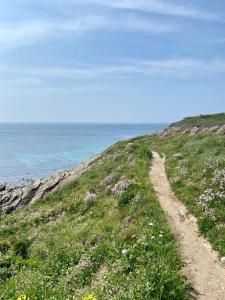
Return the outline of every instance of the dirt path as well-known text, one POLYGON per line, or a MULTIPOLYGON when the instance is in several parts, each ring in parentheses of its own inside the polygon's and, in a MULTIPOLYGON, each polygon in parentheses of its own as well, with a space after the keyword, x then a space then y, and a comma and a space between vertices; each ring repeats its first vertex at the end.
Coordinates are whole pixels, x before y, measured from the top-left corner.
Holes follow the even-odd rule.
POLYGON ((170 224, 180 246, 183 260, 185 264, 185 268, 184 269, 185 275, 192 285, 196 293, 196 298, 203 300, 225 300, 225 267, 220 262, 217 253, 212 250, 210 243, 206 241, 203 237, 199 236, 197 226, 196 219, 192 216, 187 214, 185 207, 175 196, 171 189, 165 173, 165 159, 160 157, 157 153, 153 153, 152 167, 150 173, 151 180, 158 197, 161 206, 166 213, 170 224))

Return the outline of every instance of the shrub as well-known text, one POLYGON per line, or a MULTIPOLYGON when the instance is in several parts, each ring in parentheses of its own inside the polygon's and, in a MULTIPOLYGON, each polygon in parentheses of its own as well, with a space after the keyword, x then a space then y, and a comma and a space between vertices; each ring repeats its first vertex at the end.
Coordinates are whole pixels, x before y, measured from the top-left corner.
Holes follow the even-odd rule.
POLYGON ((14 241, 12 244, 13 253, 17 256, 19 256, 23 258, 24 259, 28 258, 28 253, 29 243, 27 241, 17 240, 18 241, 14 241))
POLYGON ((84 210, 84 206, 85 206, 83 202, 83 201, 78 200, 76 201, 75 201, 69 204, 67 208, 67 211, 73 214, 79 213, 80 212, 84 210))
POLYGON ((3 257, 5 258, 1 258, 0 261, 0 269, 6 268, 10 268, 12 261, 11 257, 3 257))
POLYGON ((11 278, 13 274, 12 273, 10 270, 6 269, 0 269, 0 283, 2 283, 11 278))
POLYGON ((0 252, 4 254, 8 251, 9 251, 10 247, 10 243, 7 241, 3 241, 1 242, 0 243, 0 252))
POLYGON ((199 223, 199 228, 201 233, 202 232, 204 234, 206 233, 215 226, 215 222, 212 220, 208 218, 203 218, 201 219, 200 219, 198 223, 199 223))
POLYGON ((137 193, 137 190, 134 185, 131 185, 121 196, 119 199, 119 205, 122 206, 128 205, 135 197, 137 193))

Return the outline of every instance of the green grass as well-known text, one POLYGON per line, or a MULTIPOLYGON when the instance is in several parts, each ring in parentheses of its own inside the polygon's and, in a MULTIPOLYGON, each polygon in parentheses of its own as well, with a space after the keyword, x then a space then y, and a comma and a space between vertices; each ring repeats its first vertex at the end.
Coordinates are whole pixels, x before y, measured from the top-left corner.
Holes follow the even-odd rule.
POLYGON ((225 123, 225 113, 219 113, 221 114, 203 115, 193 117, 189 117, 185 118, 181 121, 171 124, 171 126, 178 127, 186 128, 195 127, 207 127, 219 125, 224 125, 225 123))
POLYGON ((199 229, 200 233, 208 239, 221 256, 225 256, 225 150, 225 136, 212 134, 199 134, 192 136, 182 136, 177 133, 164 138, 154 137, 147 137, 143 139, 143 144, 147 145, 158 152, 166 154, 166 165, 167 173, 171 186, 180 200, 184 202, 191 213, 195 215, 198 221, 199 229))
POLYGON ((225 136, 207 133, 190 136, 177 133, 164 137, 154 136, 145 136, 116 144, 103 153, 95 162, 92 169, 75 182, 36 205, 0 218, 0 299, 17 299, 23 292, 30 299, 83 299, 85 295, 91 294, 97 299, 190 299, 189 290, 181 271, 182 266, 176 244, 164 214, 159 205, 148 177, 151 153, 150 149, 166 155, 166 170, 171 186, 177 195, 186 205, 189 211, 197 217, 200 233, 208 239, 221 256, 225 255, 225 136), (121 192, 118 182, 130 184, 121 192), (87 200, 87 193, 91 196, 87 200))
POLYGON ((1 218, 0 223, 0 299, 17 299, 21 294, 25 294, 29 299, 81 299, 90 292, 97 300, 104 299, 126 300, 131 299, 189 299, 187 286, 181 272, 182 266, 176 244, 164 214, 158 203, 148 178, 151 154, 149 147, 153 141, 149 138, 144 137, 125 142, 121 142, 107 150, 95 163, 91 170, 74 183, 35 205, 1 218), (112 192, 113 188, 121 181, 129 182, 129 186, 118 193, 112 192), (87 192, 95 197, 87 199, 87 192))

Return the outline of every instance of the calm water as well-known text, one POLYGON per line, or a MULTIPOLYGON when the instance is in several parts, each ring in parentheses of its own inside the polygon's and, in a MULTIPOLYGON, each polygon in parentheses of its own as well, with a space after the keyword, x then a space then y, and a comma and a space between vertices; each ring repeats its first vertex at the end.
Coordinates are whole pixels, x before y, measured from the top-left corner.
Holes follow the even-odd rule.
POLYGON ((75 166, 97 154, 114 143, 120 140, 126 139, 140 135, 151 133, 155 131, 163 129, 166 125, 154 124, 131 125, 127 124, 120 125, 118 124, 114 125, 110 124, 105 125, 89 124, 0 124, 0 181, 4 181, 13 184, 18 184, 25 178, 42 178, 54 172, 63 170, 75 166))

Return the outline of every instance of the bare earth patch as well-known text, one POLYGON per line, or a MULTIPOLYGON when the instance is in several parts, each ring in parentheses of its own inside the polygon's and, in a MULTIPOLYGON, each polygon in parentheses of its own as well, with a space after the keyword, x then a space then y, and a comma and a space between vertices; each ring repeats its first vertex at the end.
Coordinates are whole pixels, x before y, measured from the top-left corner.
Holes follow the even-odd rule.
POLYGON ((219 260, 218 254, 212 248, 209 242, 199 235, 198 232, 197 222, 195 217, 187 213, 186 209, 183 203, 179 201, 172 191, 167 178, 165 170, 165 158, 161 158, 158 153, 154 152, 153 151, 152 166, 150 173, 150 177, 161 206, 165 212, 167 216, 172 229, 177 239, 181 252, 182 257, 185 264, 184 273, 194 289, 196 294, 196 298, 202 300, 221 300, 225 299, 225 268, 219 260))

